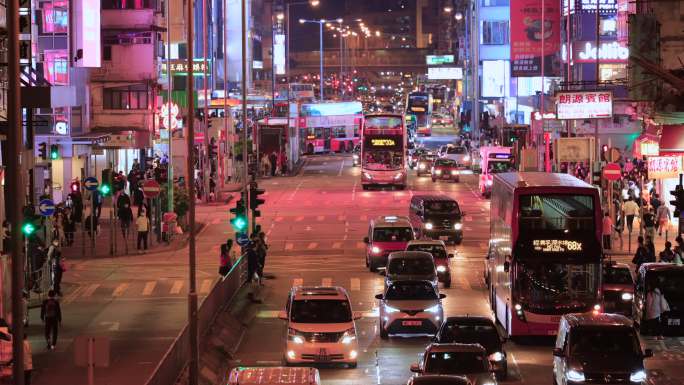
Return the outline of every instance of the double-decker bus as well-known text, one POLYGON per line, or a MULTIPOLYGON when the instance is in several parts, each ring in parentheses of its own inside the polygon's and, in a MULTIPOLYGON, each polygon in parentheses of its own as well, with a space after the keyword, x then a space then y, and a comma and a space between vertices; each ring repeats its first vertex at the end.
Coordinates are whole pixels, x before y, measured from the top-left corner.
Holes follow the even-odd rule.
POLYGON ((329 152, 351 152, 353 148, 360 140, 360 130, 363 117, 361 101, 347 102, 304 103, 299 106, 299 118, 297 123, 300 133, 300 144, 302 149, 309 154, 329 152))
POLYGON ((377 113, 364 116, 361 146, 361 177, 362 187, 365 191, 370 185, 384 185, 395 186, 403 190, 407 183, 406 159, 407 135, 403 115, 391 113, 377 113))
POLYGON ((599 192, 596 188, 572 176, 564 174, 533 172, 494 173, 491 199, 490 230, 490 245, 485 276, 489 289, 491 306, 496 318, 511 337, 555 334, 561 316, 566 313, 596 311, 600 310, 602 254, 601 241, 601 210, 599 192))
POLYGON ((289 83, 289 99, 295 101, 310 101, 314 99, 314 88, 313 84, 305 83, 289 83))
POLYGON ((433 102, 432 95, 425 92, 412 92, 407 95, 406 112, 407 113, 415 116, 417 132, 418 135, 431 136, 431 125, 433 102))

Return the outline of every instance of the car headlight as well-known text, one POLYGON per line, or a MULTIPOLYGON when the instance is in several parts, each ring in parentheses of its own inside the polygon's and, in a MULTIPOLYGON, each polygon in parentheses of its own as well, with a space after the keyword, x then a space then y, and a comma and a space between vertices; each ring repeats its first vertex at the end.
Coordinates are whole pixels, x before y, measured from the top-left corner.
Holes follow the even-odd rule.
POLYGON ((420 163, 419 166, 420 169, 425 169, 426 167, 427 166, 423 163, 420 163))
POLYGON ((429 222, 428 222, 424 224, 425 229, 429 230, 433 229, 433 224, 429 222))
POLYGON ((440 273, 443 273, 447 271, 447 270, 446 266, 442 265, 440 265, 436 267, 436 271, 440 273))
POLYGON ((647 377, 647 373, 643 370, 638 370, 630 375, 630 381, 633 382, 641 382, 646 381, 647 377))
POLYGON ((631 301, 633 299, 633 295, 632 293, 624 292, 623 294, 622 292, 621 299, 624 301, 631 301))
POLYGON ((457 175, 458 173, 458 171, 456 170, 451 170, 451 175, 457 175))
POLYGON ((441 170, 437 169, 438 170, 434 170, 435 174, 439 175, 443 172, 441 170))
POLYGON ((355 154, 353 154, 353 159, 359 159, 359 155, 355 154))
POLYGON ((369 173, 365 172, 364 171, 363 175, 366 179, 371 180, 372 178, 372 177, 369 173))
POLYGON ((397 173, 394 177, 395 180, 398 180, 402 178, 403 174, 401 173, 397 173))
POLYGON ((461 230, 463 225, 461 225, 463 224, 459 222, 454 224, 454 229, 457 230, 461 230))
POLYGON ((303 336, 297 334, 297 330, 296 330, 292 328, 288 328, 288 339, 293 342, 297 344, 302 344, 306 341, 305 340, 303 336))
POLYGON ((566 379, 569 381, 577 382, 581 382, 585 381, 585 377, 582 371, 577 370, 573 369, 571 369, 566 372, 566 379))
POLYGON ((375 254, 377 254, 381 252, 381 249, 379 247, 375 246, 374 245, 371 249, 371 252, 375 254))
POLYGON ((464 156, 463 160, 466 162, 470 161, 470 157, 471 156, 467 155, 465 156, 464 156))
POLYGON ((395 313, 400 311, 399 309, 392 307, 388 305, 387 304, 384 308, 385 312, 388 313, 395 313))
POLYGON ((434 313, 434 314, 439 313, 441 309, 440 305, 435 305, 433 306, 426 309, 425 308, 425 312, 434 313))
POLYGON ((493 183, 493 181, 491 180, 487 180, 486 183, 487 186, 491 186, 493 183))
POLYGON ((504 358, 504 357, 503 353, 499 352, 496 352, 488 356, 490 361, 499 362, 503 360, 504 358))
POLYGON ((349 344, 356 339, 355 329, 351 328, 344 332, 343 337, 342 335, 341 342, 344 344, 349 344))

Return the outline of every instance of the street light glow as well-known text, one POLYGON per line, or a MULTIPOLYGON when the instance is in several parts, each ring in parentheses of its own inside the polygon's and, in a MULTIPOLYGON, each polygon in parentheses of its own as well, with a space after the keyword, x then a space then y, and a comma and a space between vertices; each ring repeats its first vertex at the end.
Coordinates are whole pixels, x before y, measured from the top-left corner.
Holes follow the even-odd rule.
POLYGON ((339 18, 335 20, 339 23, 342 23, 343 21, 343 19, 341 18, 339 18))
POLYGON ((299 23, 302 24, 304 24, 306 20, 304 19, 299 19, 299 23))
POLYGON ((463 16, 464 15, 460 12, 457 12, 454 16, 455 19, 459 21, 462 20, 463 16))
POLYGON ((444 8, 444 12, 447 13, 451 13, 453 9, 451 6, 445 6, 444 8))
POLYGON ((278 13, 276 16, 277 20, 281 21, 284 20, 284 16, 285 17, 283 13, 278 13))
POLYGON ((310 5, 315 7, 319 5, 320 3, 320 1, 318 0, 311 0, 310 3, 310 5))

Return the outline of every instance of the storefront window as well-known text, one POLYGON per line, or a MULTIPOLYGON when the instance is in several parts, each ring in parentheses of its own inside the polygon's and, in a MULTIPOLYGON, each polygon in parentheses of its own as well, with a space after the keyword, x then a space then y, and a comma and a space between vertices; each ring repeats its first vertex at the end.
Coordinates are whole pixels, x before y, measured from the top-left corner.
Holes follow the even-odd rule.
POLYGON ((625 80, 627 77, 627 64, 604 63, 606 64, 600 64, 599 67, 600 81, 608 81, 625 80))
POLYGON ((508 21, 482 21, 482 31, 481 40, 483 45, 503 45, 509 43, 509 26, 508 21))

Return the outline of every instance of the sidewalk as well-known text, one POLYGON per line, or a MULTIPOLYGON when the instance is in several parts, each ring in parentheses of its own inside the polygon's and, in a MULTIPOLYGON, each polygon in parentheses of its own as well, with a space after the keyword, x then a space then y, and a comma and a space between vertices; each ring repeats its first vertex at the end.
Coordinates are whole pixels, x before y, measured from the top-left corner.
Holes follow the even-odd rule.
MULTIPOLYGON (((630 237, 630 233, 625 228, 622 233, 622 243, 616 233, 613 233, 612 240, 612 249, 606 251, 606 254, 613 255, 617 255, 630 256, 629 261, 635 253, 639 242, 637 242, 639 235, 642 235, 645 239, 645 230, 640 234, 640 228, 636 221, 630 237)), ((674 248, 676 244, 674 239, 677 237, 677 226, 671 223, 668 228, 668 232, 663 231, 662 236, 659 236, 657 230, 655 234, 654 244, 656 252, 656 257, 658 260, 658 254, 664 249, 666 240, 672 243, 672 248, 674 248)))

